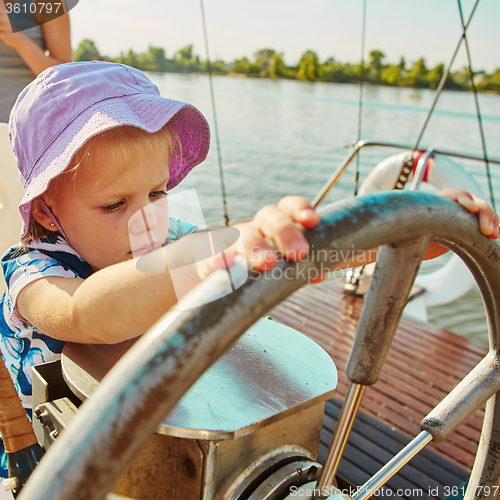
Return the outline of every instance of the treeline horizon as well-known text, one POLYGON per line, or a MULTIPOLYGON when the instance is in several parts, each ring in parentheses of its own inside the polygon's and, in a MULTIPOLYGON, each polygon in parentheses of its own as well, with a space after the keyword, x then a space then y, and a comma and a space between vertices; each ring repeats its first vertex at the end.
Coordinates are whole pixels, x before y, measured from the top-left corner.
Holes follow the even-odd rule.
MULTIPOLYGON (((314 51, 306 50, 296 66, 288 66, 283 62, 284 55, 268 47, 255 52, 252 60, 244 57, 229 63, 219 60, 209 62, 212 74, 281 79, 294 79, 304 81, 316 81, 340 83, 364 83, 397 87, 423 88, 436 89, 445 71, 444 63, 439 64, 429 69, 423 57, 409 65, 403 56, 397 64, 385 63, 386 55, 380 50, 372 50, 365 65, 340 62, 331 57, 322 62, 314 51)), ((85 38, 76 49, 74 55, 76 61, 101 60, 127 64, 143 71, 189 73, 208 73, 208 64, 193 52, 193 45, 188 45, 175 52, 172 58, 167 58, 165 50, 160 47, 149 46, 147 52, 137 53, 131 49, 127 52, 121 52, 117 58, 101 54, 93 41, 85 38)), ((485 92, 500 93, 500 67, 490 74, 483 71, 474 72, 474 84, 479 91, 485 92)), ((471 90, 470 71, 465 67, 460 70, 450 73, 444 88, 452 90, 471 90)))

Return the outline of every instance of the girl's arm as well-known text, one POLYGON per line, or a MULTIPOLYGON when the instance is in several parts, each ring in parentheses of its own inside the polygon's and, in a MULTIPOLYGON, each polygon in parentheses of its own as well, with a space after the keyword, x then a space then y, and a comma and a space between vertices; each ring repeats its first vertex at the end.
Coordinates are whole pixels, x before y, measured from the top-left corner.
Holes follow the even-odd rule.
MULTIPOLYGON (((86 343, 116 343, 142 334, 178 301, 169 272, 163 273, 165 263, 161 249, 145 256, 158 266, 157 273, 148 273, 138 270, 133 260, 120 263, 98 271, 86 280, 56 277, 40 279, 25 287, 18 295, 17 308, 22 316, 41 331, 56 339, 86 343)), ((267 239, 271 240, 279 251, 289 260, 296 261, 306 257, 309 249, 301 228, 313 228, 319 223, 319 216, 304 197, 290 196, 282 199, 277 206, 269 205, 258 211, 252 222, 237 226, 241 233, 244 251, 251 266, 260 271, 272 268, 277 261, 277 253, 267 239)), ((481 231, 492 239, 498 237, 498 218, 489 205, 463 191, 453 190, 441 194, 458 202, 471 211, 478 213, 481 231)), ((205 276, 219 266, 214 258, 215 264, 212 269, 192 269, 185 274, 187 288, 193 288, 200 280, 200 275, 205 276)), ((354 260, 348 263, 341 263, 337 268, 363 265, 375 260, 376 251, 362 253, 370 258, 366 261, 354 260)), ((434 248, 430 245, 425 258, 435 257, 437 251, 444 253, 445 247, 434 248)), ((185 248, 179 255, 180 260, 187 254, 185 248)), ((167 260, 175 268, 175 264, 170 256, 167 260)))
POLYGON ((74 278, 51 277, 38 280, 25 287, 18 295, 17 304, 18 311, 23 318, 49 336, 60 340, 84 343, 116 343, 142 334, 169 309, 178 301, 169 273, 147 273, 137 270, 133 259, 100 270, 85 280, 74 278))
MULTIPOLYGON (((60 340, 84 343, 116 343, 142 334, 149 328, 169 309, 178 301, 169 272, 163 272, 165 263, 161 249, 144 256, 159 267, 156 273, 143 272, 137 269, 137 261, 131 260, 113 265, 98 271, 85 280, 73 278, 50 277, 38 280, 25 287, 18 295, 16 306, 21 316, 47 335, 60 340)), ((276 206, 267 206, 260 210, 253 221, 239 226, 245 252, 254 268, 262 270, 272 267, 277 257, 274 249, 265 238, 272 240, 279 251, 292 261, 307 257, 308 244, 298 224, 305 228, 314 227, 319 221, 319 217, 304 197, 286 197, 276 206)), ((185 273, 186 288, 192 288, 201 280, 193 265, 185 273)), ((167 262, 172 268, 177 267, 170 254, 167 262)), ((186 252, 178 252, 182 260, 186 252)), ((196 237, 196 233, 185 238, 196 237)))
POLYGON ((73 59, 70 41, 70 29, 69 18, 67 13, 51 21, 42 24, 42 28, 49 56, 40 47, 21 31, 13 34, 4 3, 0 1, 0 38, 6 44, 14 48, 36 76, 47 68, 59 64, 72 61, 73 59))

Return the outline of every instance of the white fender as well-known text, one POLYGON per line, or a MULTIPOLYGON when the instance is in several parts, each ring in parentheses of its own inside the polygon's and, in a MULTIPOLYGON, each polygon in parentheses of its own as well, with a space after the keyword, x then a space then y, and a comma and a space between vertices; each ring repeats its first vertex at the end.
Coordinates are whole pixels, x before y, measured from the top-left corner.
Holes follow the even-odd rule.
MULTIPOLYGON (((475 286, 475 282, 468 268, 458 256, 453 255, 444 266, 433 272, 420 275, 416 279, 415 284, 425 289, 423 296, 426 306, 433 306, 448 303, 458 299, 475 286)), ((437 156, 428 168, 427 175, 427 182, 439 190, 450 188, 463 189, 485 200, 484 192, 476 181, 464 168, 447 157, 437 156)), ((392 190, 400 173, 404 160, 411 153, 407 151, 390 157, 379 163, 363 182, 359 190, 359 195, 375 193, 381 191, 392 190)), ((426 320, 426 315, 419 314, 419 319, 426 320)))
MULTIPOLYGON (((18 207, 23 195, 23 190, 14 155, 10 145, 7 129, 7 123, 0 123, 0 258, 10 246, 19 243, 19 239, 22 223, 18 207)), ((0 273, 0 296, 5 291, 5 283, 3 277, 3 273, 0 273)))

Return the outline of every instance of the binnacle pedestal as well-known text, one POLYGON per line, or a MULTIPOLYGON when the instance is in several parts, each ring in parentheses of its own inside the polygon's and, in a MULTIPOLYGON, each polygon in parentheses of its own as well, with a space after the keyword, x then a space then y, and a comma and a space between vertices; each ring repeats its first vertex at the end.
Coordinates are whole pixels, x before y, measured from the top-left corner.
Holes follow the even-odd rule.
MULTIPOLYGON (((329 355, 313 341, 293 329, 272 321, 262 319, 246 332, 235 345, 198 380, 163 422, 119 480, 114 493, 140 500, 156 499, 181 500, 234 500, 241 498, 275 499, 285 497, 291 486, 299 486, 315 479, 321 466, 316 462, 323 419, 325 401, 333 396, 337 383, 336 368, 329 355)), ((134 341, 116 345, 98 345, 66 344, 61 363, 63 377, 74 394, 82 401, 90 396, 105 375, 134 341)), ((34 373, 34 404, 45 417, 35 421, 38 438, 47 446, 70 421, 77 409, 67 397, 49 402, 50 384, 41 382, 43 375, 34 373)))

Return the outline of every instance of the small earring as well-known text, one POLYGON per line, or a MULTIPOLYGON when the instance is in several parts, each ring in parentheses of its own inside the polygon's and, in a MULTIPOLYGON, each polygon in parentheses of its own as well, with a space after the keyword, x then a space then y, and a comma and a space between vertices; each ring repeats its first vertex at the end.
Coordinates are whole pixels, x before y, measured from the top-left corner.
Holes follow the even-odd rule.
POLYGON ((50 224, 51 227, 55 227, 55 224, 53 223, 50 224))

